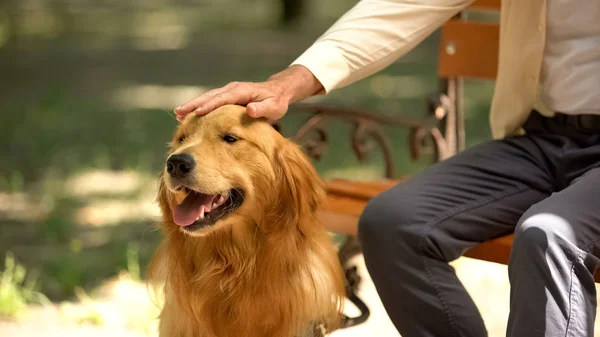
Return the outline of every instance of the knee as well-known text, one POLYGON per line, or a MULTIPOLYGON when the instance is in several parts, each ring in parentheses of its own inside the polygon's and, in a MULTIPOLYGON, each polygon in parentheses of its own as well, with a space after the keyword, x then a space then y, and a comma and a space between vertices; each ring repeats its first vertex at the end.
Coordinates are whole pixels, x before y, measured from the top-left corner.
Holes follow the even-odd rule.
POLYGON ((358 227, 358 237, 365 254, 375 251, 381 250, 385 250, 388 245, 401 245, 404 243, 416 241, 414 237, 418 235, 414 225, 416 214, 416 205, 410 204, 410 197, 399 186, 394 189, 393 194, 385 192, 370 200, 360 216, 358 227))
POLYGON ((556 248, 562 249, 572 245, 575 241, 575 235, 570 221, 562 217, 534 206, 522 216, 515 230, 515 238, 513 244, 511 256, 518 257, 522 259, 536 259, 537 257, 545 259, 546 253, 550 251, 556 251, 556 248))

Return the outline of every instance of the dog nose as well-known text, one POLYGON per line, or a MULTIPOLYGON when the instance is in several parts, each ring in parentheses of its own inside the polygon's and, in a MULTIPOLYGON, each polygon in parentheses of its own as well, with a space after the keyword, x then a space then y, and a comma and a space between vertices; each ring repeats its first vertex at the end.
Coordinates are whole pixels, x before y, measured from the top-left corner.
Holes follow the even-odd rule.
POLYGON ((169 157, 166 164, 167 168, 167 172, 173 177, 181 178, 186 176, 189 172, 193 170, 196 164, 196 163, 192 156, 185 154, 176 154, 169 157))

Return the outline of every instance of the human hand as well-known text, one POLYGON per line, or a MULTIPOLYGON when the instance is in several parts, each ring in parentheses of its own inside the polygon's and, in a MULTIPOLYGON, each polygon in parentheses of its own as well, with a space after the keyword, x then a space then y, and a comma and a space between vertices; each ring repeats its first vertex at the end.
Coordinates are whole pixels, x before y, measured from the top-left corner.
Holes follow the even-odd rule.
POLYGON ((221 88, 211 90, 187 102, 174 110, 180 122, 188 114, 193 112, 199 115, 204 115, 226 104, 235 104, 246 105, 248 115, 255 118, 264 117, 270 120, 276 120, 282 117, 287 111, 290 100, 289 94, 285 93, 281 85, 275 81, 260 82, 262 83, 242 82, 232 82, 221 88))
POLYGON ((232 82, 221 88, 211 90, 197 97, 178 107, 174 111, 179 121, 183 120, 187 114, 194 113, 204 115, 226 104, 234 104, 245 105, 249 116, 255 118, 264 117, 270 120, 276 120, 284 116, 290 103, 313 95, 324 88, 309 70, 301 66, 292 66, 265 81, 256 83, 248 82, 232 82))

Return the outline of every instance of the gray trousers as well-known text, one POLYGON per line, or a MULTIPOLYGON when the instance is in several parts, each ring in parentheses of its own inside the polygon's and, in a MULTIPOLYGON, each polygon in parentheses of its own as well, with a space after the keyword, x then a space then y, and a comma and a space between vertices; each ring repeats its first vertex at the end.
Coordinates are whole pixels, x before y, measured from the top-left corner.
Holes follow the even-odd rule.
POLYGON ((448 262, 457 259, 468 249, 484 241, 515 232, 515 239, 508 268, 511 287, 510 310, 507 337, 557 336, 592 336, 596 311, 596 295, 593 274, 599 262, 600 250, 600 131, 585 131, 566 125, 561 117, 546 118, 533 111, 525 126, 527 135, 488 142, 471 148, 428 169, 371 200, 363 212, 359 224, 359 236, 368 270, 389 316, 403 337, 432 336, 488 336, 479 312, 448 262))

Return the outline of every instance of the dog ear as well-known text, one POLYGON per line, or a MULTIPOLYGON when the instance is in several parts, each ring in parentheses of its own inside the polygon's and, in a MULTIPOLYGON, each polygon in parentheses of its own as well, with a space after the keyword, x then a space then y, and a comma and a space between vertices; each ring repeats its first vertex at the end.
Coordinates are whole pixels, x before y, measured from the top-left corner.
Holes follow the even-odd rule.
POLYGON ((274 168, 276 176, 274 188, 279 192, 275 194, 278 198, 277 203, 284 208, 285 213, 291 216, 296 222, 300 216, 309 216, 314 213, 323 203, 325 194, 324 182, 317 173, 314 167, 308 158, 302 151, 299 146, 286 139, 282 138, 275 153, 274 168))

